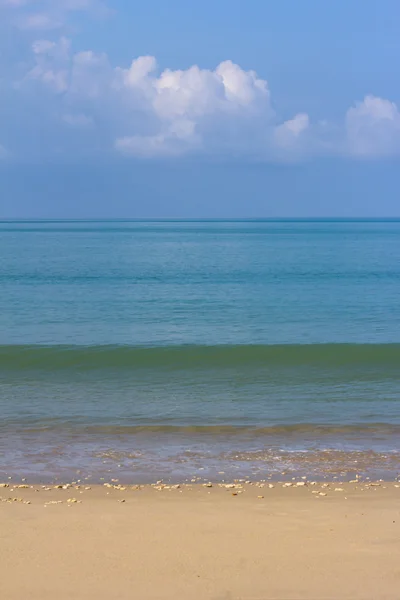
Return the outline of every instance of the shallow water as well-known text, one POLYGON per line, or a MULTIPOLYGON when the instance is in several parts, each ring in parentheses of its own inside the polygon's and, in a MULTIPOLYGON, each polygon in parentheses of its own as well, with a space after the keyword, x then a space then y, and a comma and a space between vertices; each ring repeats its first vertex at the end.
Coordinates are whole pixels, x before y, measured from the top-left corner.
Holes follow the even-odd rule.
POLYGON ((195 475, 214 478, 311 473, 318 477, 333 472, 391 477, 400 471, 400 404, 399 381, 400 349, 400 222, 299 221, 209 222, 0 222, 0 476, 29 474, 37 479, 66 478, 79 471, 96 480, 113 475, 130 480, 150 480, 164 476, 176 480, 195 475))

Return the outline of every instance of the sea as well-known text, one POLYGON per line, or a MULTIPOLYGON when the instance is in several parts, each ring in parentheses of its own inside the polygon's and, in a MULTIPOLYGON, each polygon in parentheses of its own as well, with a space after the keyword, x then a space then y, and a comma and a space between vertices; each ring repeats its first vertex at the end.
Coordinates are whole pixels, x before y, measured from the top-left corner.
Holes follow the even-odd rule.
POLYGON ((316 479, 391 478, 400 475, 400 221, 396 220, 178 220, 116 221, 0 221, 0 481, 9 477, 43 482, 76 480, 133 482, 253 479, 283 480, 305 476, 316 479))

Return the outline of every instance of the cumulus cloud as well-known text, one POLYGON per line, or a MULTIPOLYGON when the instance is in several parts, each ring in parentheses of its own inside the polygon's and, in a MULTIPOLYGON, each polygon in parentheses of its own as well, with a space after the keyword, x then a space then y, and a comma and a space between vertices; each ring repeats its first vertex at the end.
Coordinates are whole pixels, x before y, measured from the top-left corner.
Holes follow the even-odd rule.
POLYGON ((240 140, 234 139, 232 126, 234 122, 238 137, 243 130, 249 127, 249 121, 255 123, 257 115, 263 120, 270 120, 273 116, 267 82, 258 78, 255 72, 242 70, 239 66, 229 61, 221 62, 215 70, 201 69, 196 65, 184 70, 175 70, 167 69, 157 76, 155 57, 140 57, 132 62, 130 69, 117 69, 117 85, 121 91, 129 97, 134 105, 139 106, 151 116, 150 123, 156 134, 124 136, 116 141, 116 148, 127 153, 144 156, 170 154, 174 155, 195 150, 200 151, 207 145, 218 145, 218 136, 222 139, 228 135, 234 144, 240 140), (212 135, 219 129, 219 136, 212 135))
POLYGON ((26 80, 34 80, 39 81, 47 86, 57 93, 66 92, 69 86, 69 71, 70 49, 70 44, 69 40, 65 38, 61 38, 57 43, 47 40, 36 40, 32 46, 35 64, 26 76, 26 80))
POLYGON ((228 144, 233 149, 237 151, 248 137, 247 144, 253 148, 258 144, 258 152, 264 152, 265 138, 271 134, 275 116, 271 106, 270 92, 266 81, 259 78, 254 71, 246 71, 231 61, 223 61, 214 70, 202 69, 195 65, 185 70, 170 70, 158 71, 156 59, 150 56, 144 56, 134 59, 128 68, 112 67, 107 56, 89 51, 72 53, 69 41, 62 37, 58 43, 42 40, 36 42, 33 46, 34 64, 26 76, 26 81, 36 81, 54 93, 63 97, 63 102, 78 111, 88 114, 88 110, 98 112, 115 130, 114 147, 120 152, 143 157, 177 155, 195 151, 220 150, 228 144))
POLYGON ((299 113, 292 119, 288 120, 276 127, 274 134, 276 142, 280 147, 287 149, 297 145, 301 139, 303 134, 310 128, 310 120, 308 115, 304 113, 299 113))
POLYGON ((358 103, 347 111, 346 118, 346 124, 347 146, 349 153, 361 157, 372 157, 390 155, 400 152, 400 113, 395 103, 379 97, 368 95, 363 101, 358 103))
POLYGON ((58 104, 56 111, 63 124, 76 129, 89 128, 94 132, 99 125, 107 137, 108 147, 127 155, 144 158, 175 156, 204 153, 261 160, 294 160, 317 155, 345 155, 359 158, 383 156, 400 152, 400 114, 396 105, 388 100, 370 95, 350 108, 338 124, 325 121, 313 122, 307 113, 301 112, 285 119, 279 119, 279 112, 273 105, 268 83, 251 70, 246 70, 229 60, 223 61, 213 69, 205 69, 195 65, 183 70, 165 69, 160 71, 154 56, 142 56, 134 59, 128 67, 113 66, 106 54, 90 51, 73 52, 68 38, 62 37, 56 42, 44 39, 36 41, 32 47, 32 64, 24 79, 24 84, 28 86, 35 84, 40 90, 48 92, 58 104))

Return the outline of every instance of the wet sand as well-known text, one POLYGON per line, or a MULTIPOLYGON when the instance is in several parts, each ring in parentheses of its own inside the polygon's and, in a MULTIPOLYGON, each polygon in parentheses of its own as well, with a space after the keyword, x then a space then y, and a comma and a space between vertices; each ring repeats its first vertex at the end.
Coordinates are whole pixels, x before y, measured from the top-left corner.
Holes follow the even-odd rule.
POLYGON ((56 489, 53 485, 20 487, 9 482, 0 489, 0 537, 1 596, 8 600, 86 599, 157 600, 182 598, 186 600, 349 599, 398 599, 400 595, 400 483, 393 482, 374 485, 359 482, 342 484, 248 484, 172 486, 123 486, 116 483, 106 486, 68 485, 66 489, 56 489))

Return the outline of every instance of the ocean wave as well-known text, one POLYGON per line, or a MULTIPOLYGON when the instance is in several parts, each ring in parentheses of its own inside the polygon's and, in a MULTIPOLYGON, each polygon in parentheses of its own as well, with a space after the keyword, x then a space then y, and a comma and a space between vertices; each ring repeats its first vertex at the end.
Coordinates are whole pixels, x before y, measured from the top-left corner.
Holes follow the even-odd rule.
POLYGON ((385 367, 397 369, 400 365, 400 344, 306 344, 288 345, 216 345, 212 346, 178 345, 151 347, 98 345, 100 346, 80 346, 0 345, 0 370, 39 369, 49 371, 75 369, 86 370, 111 368, 116 369, 154 368, 180 369, 203 368, 238 368, 242 366, 275 367, 358 367, 385 367))
POLYGON ((286 439, 290 437, 321 439, 325 437, 378 436, 388 437, 400 435, 400 424, 380 423, 369 423, 328 425, 308 423, 264 426, 218 425, 175 425, 157 424, 135 425, 109 424, 111 425, 97 424, 71 423, 63 419, 41 420, 37 417, 34 421, 31 417, 25 422, 21 419, 17 425, 3 422, 3 430, 11 427, 18 428, 22 426, 25 433, 41 433, 45 431, 69 431, 75 435, 93 435, 108 436, 159 435, 206 437, 238 437, 245 436, 253 438, 279 438, 286 439))

